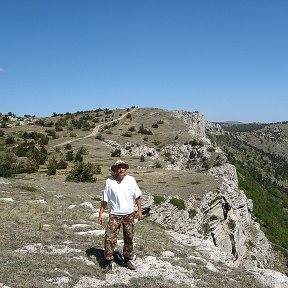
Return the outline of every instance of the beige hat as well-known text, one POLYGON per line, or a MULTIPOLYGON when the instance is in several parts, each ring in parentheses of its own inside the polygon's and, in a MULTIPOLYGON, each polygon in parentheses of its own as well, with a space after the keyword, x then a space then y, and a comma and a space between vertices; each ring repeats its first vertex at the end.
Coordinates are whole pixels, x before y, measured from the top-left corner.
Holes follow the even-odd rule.
POLYGON ((111 167, 111 169, 114 173, 116 171, 116 167, 120 165, 125 165, 125 167, 126 171, 129 167, 129 166, 126 162, 121 160, 117 160, 111 167))

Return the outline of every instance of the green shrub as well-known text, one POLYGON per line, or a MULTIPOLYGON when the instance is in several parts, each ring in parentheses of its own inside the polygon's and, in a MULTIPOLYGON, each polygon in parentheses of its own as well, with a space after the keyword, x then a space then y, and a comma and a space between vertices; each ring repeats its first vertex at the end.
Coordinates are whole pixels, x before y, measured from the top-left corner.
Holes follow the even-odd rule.
POLYGON ((165 199, 164 196, 156 195, 154 195, 153 198, 155 205, 157 206, 163 203, 164 201, 165 203, 165 199))
POLYGON ((103 200, 99 197, 95 196, 96 197, 92 197, 90 198, 94 201, 98 201, 99 202, 103 200))
POLYGON ((111 157, 120 157, 121 155, 121 149, 115 149, 115 150, 111 152, 111 157))
POLYGON ((37 192, 38 190, 36 187, 32 186, 24 185, 19 186, 17 187, 19 188, 26 191, 33 192, 37 192))
POLYGON ((132 132, 136 131, 135 126, 132 126, 128 128, 128 131, 132 132))
POLYGON ((96 174, 98 175, 102 173, 101 166, 100 165, 96 165, 95 171, 95 175, 96 174))
POLYGON ((121 134, 121 135, 125 137, 132 137, 132 133, 128 131, 125 132, 121 134))
POLYGON ((11 135, 8 135, 5 140, 5 144, 9 145, 12 144, 16 143, 16 142, 15 138, 11 135))
POLYGON ((138 132, 139 133, 146 135, 153 135, 153 133, 149 128, 149 131, 146 127, 145 129, 143 124, 141 124, 139 129, 138 132))
POLYGON ((210 226, 208 222, 206 222, 202 224, 202 228, 203 232, 204 235, 208 235, 210 232, 210 226))
POLYGON ((55 175, 56 173, 57 166, 57 162, 55 158, 56 157, 52 157, 52 159, 49 159, 47 167, 48 171, 47 169, 47 175, 55 175))
POLYGON ((66 144, 64 149, 67 150, 71 150, 72 149, 72 145, 70 144, 66 144))
POLYGON ((0 177, 9 177, 17 173, 16 163, 17 159, 16 155, 14 153, 7 151, 4 155, 0 157, 0 177))
POLYGON ((236 223, 234 221, 230 220, 229 220, 228 224, 228 228, 232 231, 234 231, 235 227, 236 227, 236 223))
POLYGON ((215 215, 211 215, 210 220, 211 221, 218 220, 218 217, 215 215))
POLYGON ((56 168, 59 169, 66 169, 68 165, 68 163, 62 159, 61 158, 59 162, 57 162, 57 164, 56 168))
POLYGON ((197 185, 201 183, 198 181, 194 181, 189 184, 193 185, 197 185))
POLYGON ((102 134, 98 134, 96 137, 96 139, 103 141, 104 141, 104 138, 102 134))
POLYGON ((169 202, 170 203, 176 207, 179 209, 177 210, 184 210, 186 208, 185 203, 183 199, 179 199, 174 197, 173 196, 169 202))
POLYGON ((77 137, 77 134, 73 132, 70 132, 69 136, 72 137, 77 137))
POLYGON ((192 146, 200 146, 200 147, 204 146, 204 145, 203 141, 195 139, 191 140, 190 139, 189 144, 192 146))
POLYGON ((188 214, 189 212, 189 218, 192 219, 196 216, 197 212, 195 209, 189 209, 188 214))
POLYGON ((155 168, 162 168, 162 164, 158 162, 155 164, 155 168))
POLYGON ((32 158, 28 158, 25 162, 24 160, 17 164, 17 173, 33 173, 35 172, 39 169, 39 165, 36 160, 32 158))
POLYGON ((75 157, 74 161, 77 162, 82 162, 83 161, 83 157, 81 151, 78 150, 75 156, 75 157))
POLYGON ((95 167, 90 163, 76 162, 74 166, 71 171, 70 170, 66 178, 66 181, 79 182, 95 182, 97 179, 93 176, 95 167))
POLYGON ((65 160, 68 161, 73 161, 74 157, 73 152, 73 150, 69 150, 69 152, 68 150, 65 156, 65 160))

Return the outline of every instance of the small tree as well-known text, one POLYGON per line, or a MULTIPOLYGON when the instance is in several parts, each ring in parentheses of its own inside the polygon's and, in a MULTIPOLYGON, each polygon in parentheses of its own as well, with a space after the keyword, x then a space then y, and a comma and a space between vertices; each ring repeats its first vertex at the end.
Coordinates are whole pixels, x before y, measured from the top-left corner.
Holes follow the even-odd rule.
POLYGON ((115 150, 111 152, 111 157, 120 157, 121 155, 121 149, 115 149, 115 150))
POLYGON ((0 177, 9 177, 16 173, 16 166, 17 158, 15 154, 9 151, 2 156, 0 156, 0 177))
POLYGON ((77 162, 83 162, 83 157, 81 152, 80 151, 76 151, 78 152, 76 153, 74 161, 77 162))
POLYGON ((11 135, 8 135, 5 140, 5 144, 10 145, 10 144, 14 144, 16 142, 15 138, 11 135))
POLYGON ((49 159, 47 167, 48 168, 47 175, 55 175, 56 173, 57 166, 57 162, 55 158, 56 157, 52 157, 52 159, 49 159))
POLYGON ((98 175, 102 173, 101 168, 101 166, 100 165, 96 165, 95 171, 95 175, 96 174, 98 175))
POLYGON ((104 138, 102 134, 98 134, 96 137, 96 139, 103 141, 104 141, 104 138))
POLYGON ((80 148, 79 146, 78 152, 82 154, 83 155, 88 155, 89 154, 87 148, 83 146, 81 146, 80 148))
POLYGON ((153 135, 153 132, 152 131, 145 128, 144 129, 144 125, 142 123, 139 128, 138 133, 144 134, 147 135, 153 135))
POLYGON ((73 161, 74 157, 73 152, 73 150, 69 150, 69 152, 68 150, 65 156, 65 160, 68 161, 73 161))
POLYGON ((42 146, 39 153, 39 164, 42 164, 40 165, 44 164, 47 158, 48 153, 46 148, 43 146, 42 146))
POLYGON ((94 172, 94 166, 90 163, 76 162, 74 166, 70 172, 68 174, 66 178, 66 181, 79 182, 95 182, 97 179, 93 176, 94 172))
POLYGON ((66 169, 68 165, 68 163, 62 159, 60 159, 60 160, 57 164, 57 169, 66 169))
POLYGON ((132 132, 136 131, 135 126, 132 126, 128 128, 128 131, 132 132))
POLYGON ((64 149, 67 150, 71 150, 72 149, 72 145, 69 143, 67 144, 66 144, 64 149))

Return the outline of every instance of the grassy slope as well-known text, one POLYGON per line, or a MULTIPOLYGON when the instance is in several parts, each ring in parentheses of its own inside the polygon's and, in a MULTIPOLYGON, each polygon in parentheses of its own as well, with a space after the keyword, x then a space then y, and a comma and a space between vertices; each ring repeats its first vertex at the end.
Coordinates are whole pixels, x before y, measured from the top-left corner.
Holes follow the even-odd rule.
MULTIPOLYGON (((82 235, 78 232, 101 231, 105 228, 97 223, 97 212, 100 203, 98 197, 103 183, 63 183, 60 178, 52 177, 49 181, 46 176, 24 175, 15 179, 9 180, 10 184, 1 184, 1 197, 11 197, 15 202, 6 202, 0 201, 0 210, 1 224, 0 231, 1 259, 0 268, 1 278, 0 283, 4 283, 10 287, 60 287, 59 281, 65 277, 69 277, 69 283, 61 287, 72 287, 78 283, 81 278, 96 279, 100 281, 105 281, 106 275, 102 273, 99 263, 103 244, 103 234, 96 236, 82 235), (86 258, 87 249, 99 252, 97 257, 86 258), (95 210, 88 207, 80 204, 90 202, 95 210), (35 250, 28 250, 27 245, 33 246, 35 250), (38 203, 34 200, 43 200, 47 203, 38 203), (72 209, 68 209, 71 204, 77 205, 72 209), (26 249, 26 254, 18 249, 26 249), (87 226, 78 226, 83 223, 87 226)), ((145 220, 136 224, 135 252, 140 260, 148 256, 154 257, 159 261, 164 261, 176 267, 180 266, 184 269, 187 276, 197 280, 197 287, 219 287, 219 281, 226 287, 262 287, 246 272, 239 269, 229 268, 222 264, 210 259, 204 260, 194 247, 174 242, 165 232, 163 228, 150 221, 145 220), (174 257, 164 257, 162 253, 166 251, 174 252, 174 257), (207 263, 212 267, 217 267, 218 271, 211 271, 207 263)), ((175 284, 172 280, 168 280, 160 273, 158 277, 148 275, 138 279, 138 273, 127 273, 131 279, 128 286, 118 284, 111 287, 179 287, 180 284, 175 284)), ((160 271, 165 275, 165 267, 159 267, 160 271)), ((184 283, 180 287, 190 287, 184 283)), ((121 246, 120 241, 118 249, 121 253, 121 246)), ((178 270, 175 268, 174 273, 178 270)))

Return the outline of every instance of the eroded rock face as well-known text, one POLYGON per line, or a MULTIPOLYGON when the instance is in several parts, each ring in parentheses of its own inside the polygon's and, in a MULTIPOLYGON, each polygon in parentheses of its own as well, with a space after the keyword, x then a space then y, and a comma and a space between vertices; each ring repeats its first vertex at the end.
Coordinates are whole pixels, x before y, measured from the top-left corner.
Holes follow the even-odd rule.
POLYGON ((223 179, 222 185, 218 194, 219 195, 214 195, 214 199, 221 197, 214 205, 206 206, 206 210, 210 208, 209 213, 215 219, 211 226, 211 234, 214 244, 220 247, 228 254, 230 253, 235 264, 240 265, 242 264, 262 267, 267 262, 266 257, 270 250, 270 245, 264 234, 260 229, 258 224, 252 219, 251 215, 252 209, 251 200, 247 199, 246 195, 242 190, 238 189, 238 180, 235 167, 229 163, 222 166, 211 168, 209 172, 216 177, 219 177, 223 179), (221 210, 218 208, 220 204, 223 213, 221 215, 221 210))
POLYGON ((189 112, 181 110, 180 111, 176 111, 175 117, 182 119, 189 129, 189 134, 200 137, 202 137, 206 138, 205 128, 206 126, 206 122, 202 113, 198 112, 189 112))
POLYGON ((162 205, 154 206, 151 212, 150 219, 159 223, 170 229, 183 233, 212 241, 215 246, 219 248, 224 252, 225 257, 224 261, 234 266, 257 267, 262 267, 266 264, 268 255, 270 251, 270 245, 264 234, 260 229, 258 224, 252 219, 251 215, 252 207, 251 202, 246 196, 243 191, 238 189, 238 181, 235 167, 229 163, 218 167, 211 168, 209 173, 222 179, 222 184, 219 191, 211 191, 205 194, 201 200, 197 200, 192 197, 185 203, 186 209, 181 211, 170 203, 169 196, 162 205))
POLYGON ((105 140, 104 142, 112 148, 119 149, 121 150, 121 155, 125 156, 126 155, 140 156, 151 157, 151 159, 156 159, 159 157, 157 152, 155 148, 150 147, 146 145, 136 145, 132 143, 128 142, 127 141, 124 145, 120 145, 118 142, 110 140, 105 140))
POLYGON ((225 133, 220 124, 211 122, 210 121, 206 121, 206 132, 213 134, 220 135, 221 135, 225 133))

